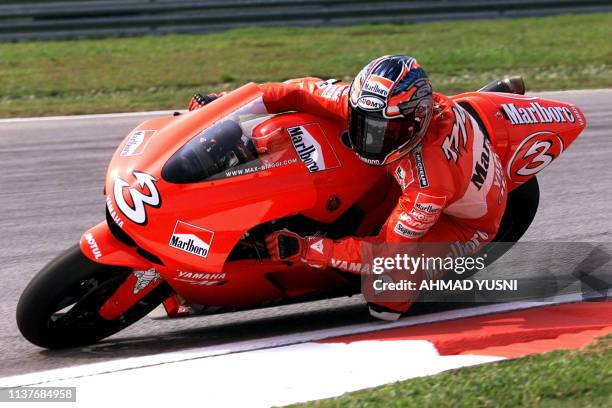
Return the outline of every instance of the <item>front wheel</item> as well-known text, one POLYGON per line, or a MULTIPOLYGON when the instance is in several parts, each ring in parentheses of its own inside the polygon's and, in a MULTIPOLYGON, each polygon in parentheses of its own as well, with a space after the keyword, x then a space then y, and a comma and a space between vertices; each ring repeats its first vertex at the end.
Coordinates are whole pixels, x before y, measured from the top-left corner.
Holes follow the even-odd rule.
POLYGON ((16 315, 18 328, 24 337, 32 343, 41 347, 53 349, 79 346, 93 343, 111 335, 129 326, 151 311, 172 293, 170 286, 164 281, 122 315, 113 320, 107 320, 98 315, 98 310, 131 273, 131 269, 94 263, 82 254, 78 245, 68 250, 44 267, 30 282, 19 299, 16 315))

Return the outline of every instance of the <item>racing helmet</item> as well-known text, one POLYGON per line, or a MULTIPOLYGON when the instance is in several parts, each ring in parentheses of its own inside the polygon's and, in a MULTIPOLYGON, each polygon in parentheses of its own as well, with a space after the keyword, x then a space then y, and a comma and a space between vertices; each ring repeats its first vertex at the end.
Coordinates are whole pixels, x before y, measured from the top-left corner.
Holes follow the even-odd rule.
POLYGON ((433 101, 431 84, 424 70, 420 67, 415 58, 403 55, 383 56, 372 61, 363 68, 351 83, 349 94, 349 138, 352 148, 361 160, 371 165, 384 165, 394 162, 415 148, 422 140, 430 123, 433 111, 433 101))

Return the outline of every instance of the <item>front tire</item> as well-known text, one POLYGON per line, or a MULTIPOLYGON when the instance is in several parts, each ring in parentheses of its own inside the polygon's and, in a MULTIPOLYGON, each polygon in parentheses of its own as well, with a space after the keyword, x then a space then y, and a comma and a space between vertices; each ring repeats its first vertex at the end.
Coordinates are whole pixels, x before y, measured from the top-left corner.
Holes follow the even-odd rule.
POLYGON ((131 269, 95 263, 82 254, 77 244, 66 251, 43 268, 32 280, 21 295, 17 307, 16 318, 18 327, 23 336, 32 343, 41 347, 53 349, 79 346, 94 343, 127 327, 151 311, 172 293, 170 286, 164 281, 122 315, 113 320, 106 320, 98 314, 98 310, 131 273, 131 269))

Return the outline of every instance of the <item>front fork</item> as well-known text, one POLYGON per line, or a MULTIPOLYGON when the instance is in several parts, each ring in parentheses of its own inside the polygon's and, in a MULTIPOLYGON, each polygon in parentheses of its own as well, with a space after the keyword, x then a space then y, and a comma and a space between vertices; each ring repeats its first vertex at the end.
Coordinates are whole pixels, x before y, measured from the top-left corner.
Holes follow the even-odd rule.
POLYGON ((102 222, 84 233, 80 240, 80 248, 82 253, 92 261, 101 264, 126 267, 132 269, 129 276, 101 307, 98 311, 101 317, 107 320, 113 320, 121 316, 160 284, 164 281, 155 266, 137 253, 136 248, 126 245, 116 239, 110 231, 106 222, 102 222))

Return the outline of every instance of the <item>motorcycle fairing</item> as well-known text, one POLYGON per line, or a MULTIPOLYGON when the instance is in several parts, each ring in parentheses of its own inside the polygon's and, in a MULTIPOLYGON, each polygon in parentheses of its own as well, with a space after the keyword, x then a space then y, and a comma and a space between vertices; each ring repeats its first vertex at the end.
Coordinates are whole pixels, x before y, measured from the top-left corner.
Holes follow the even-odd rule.
POLYGON ((489 136, 505 170, 508 187, 510 191, 532 178, 562 154, 585 128, 587 123, 583 113, 579 108, 572 104, 531 96, 492 92, 471 92, 453 96, 453 100, 461 104, 466 103, 475 111, 489 136))

